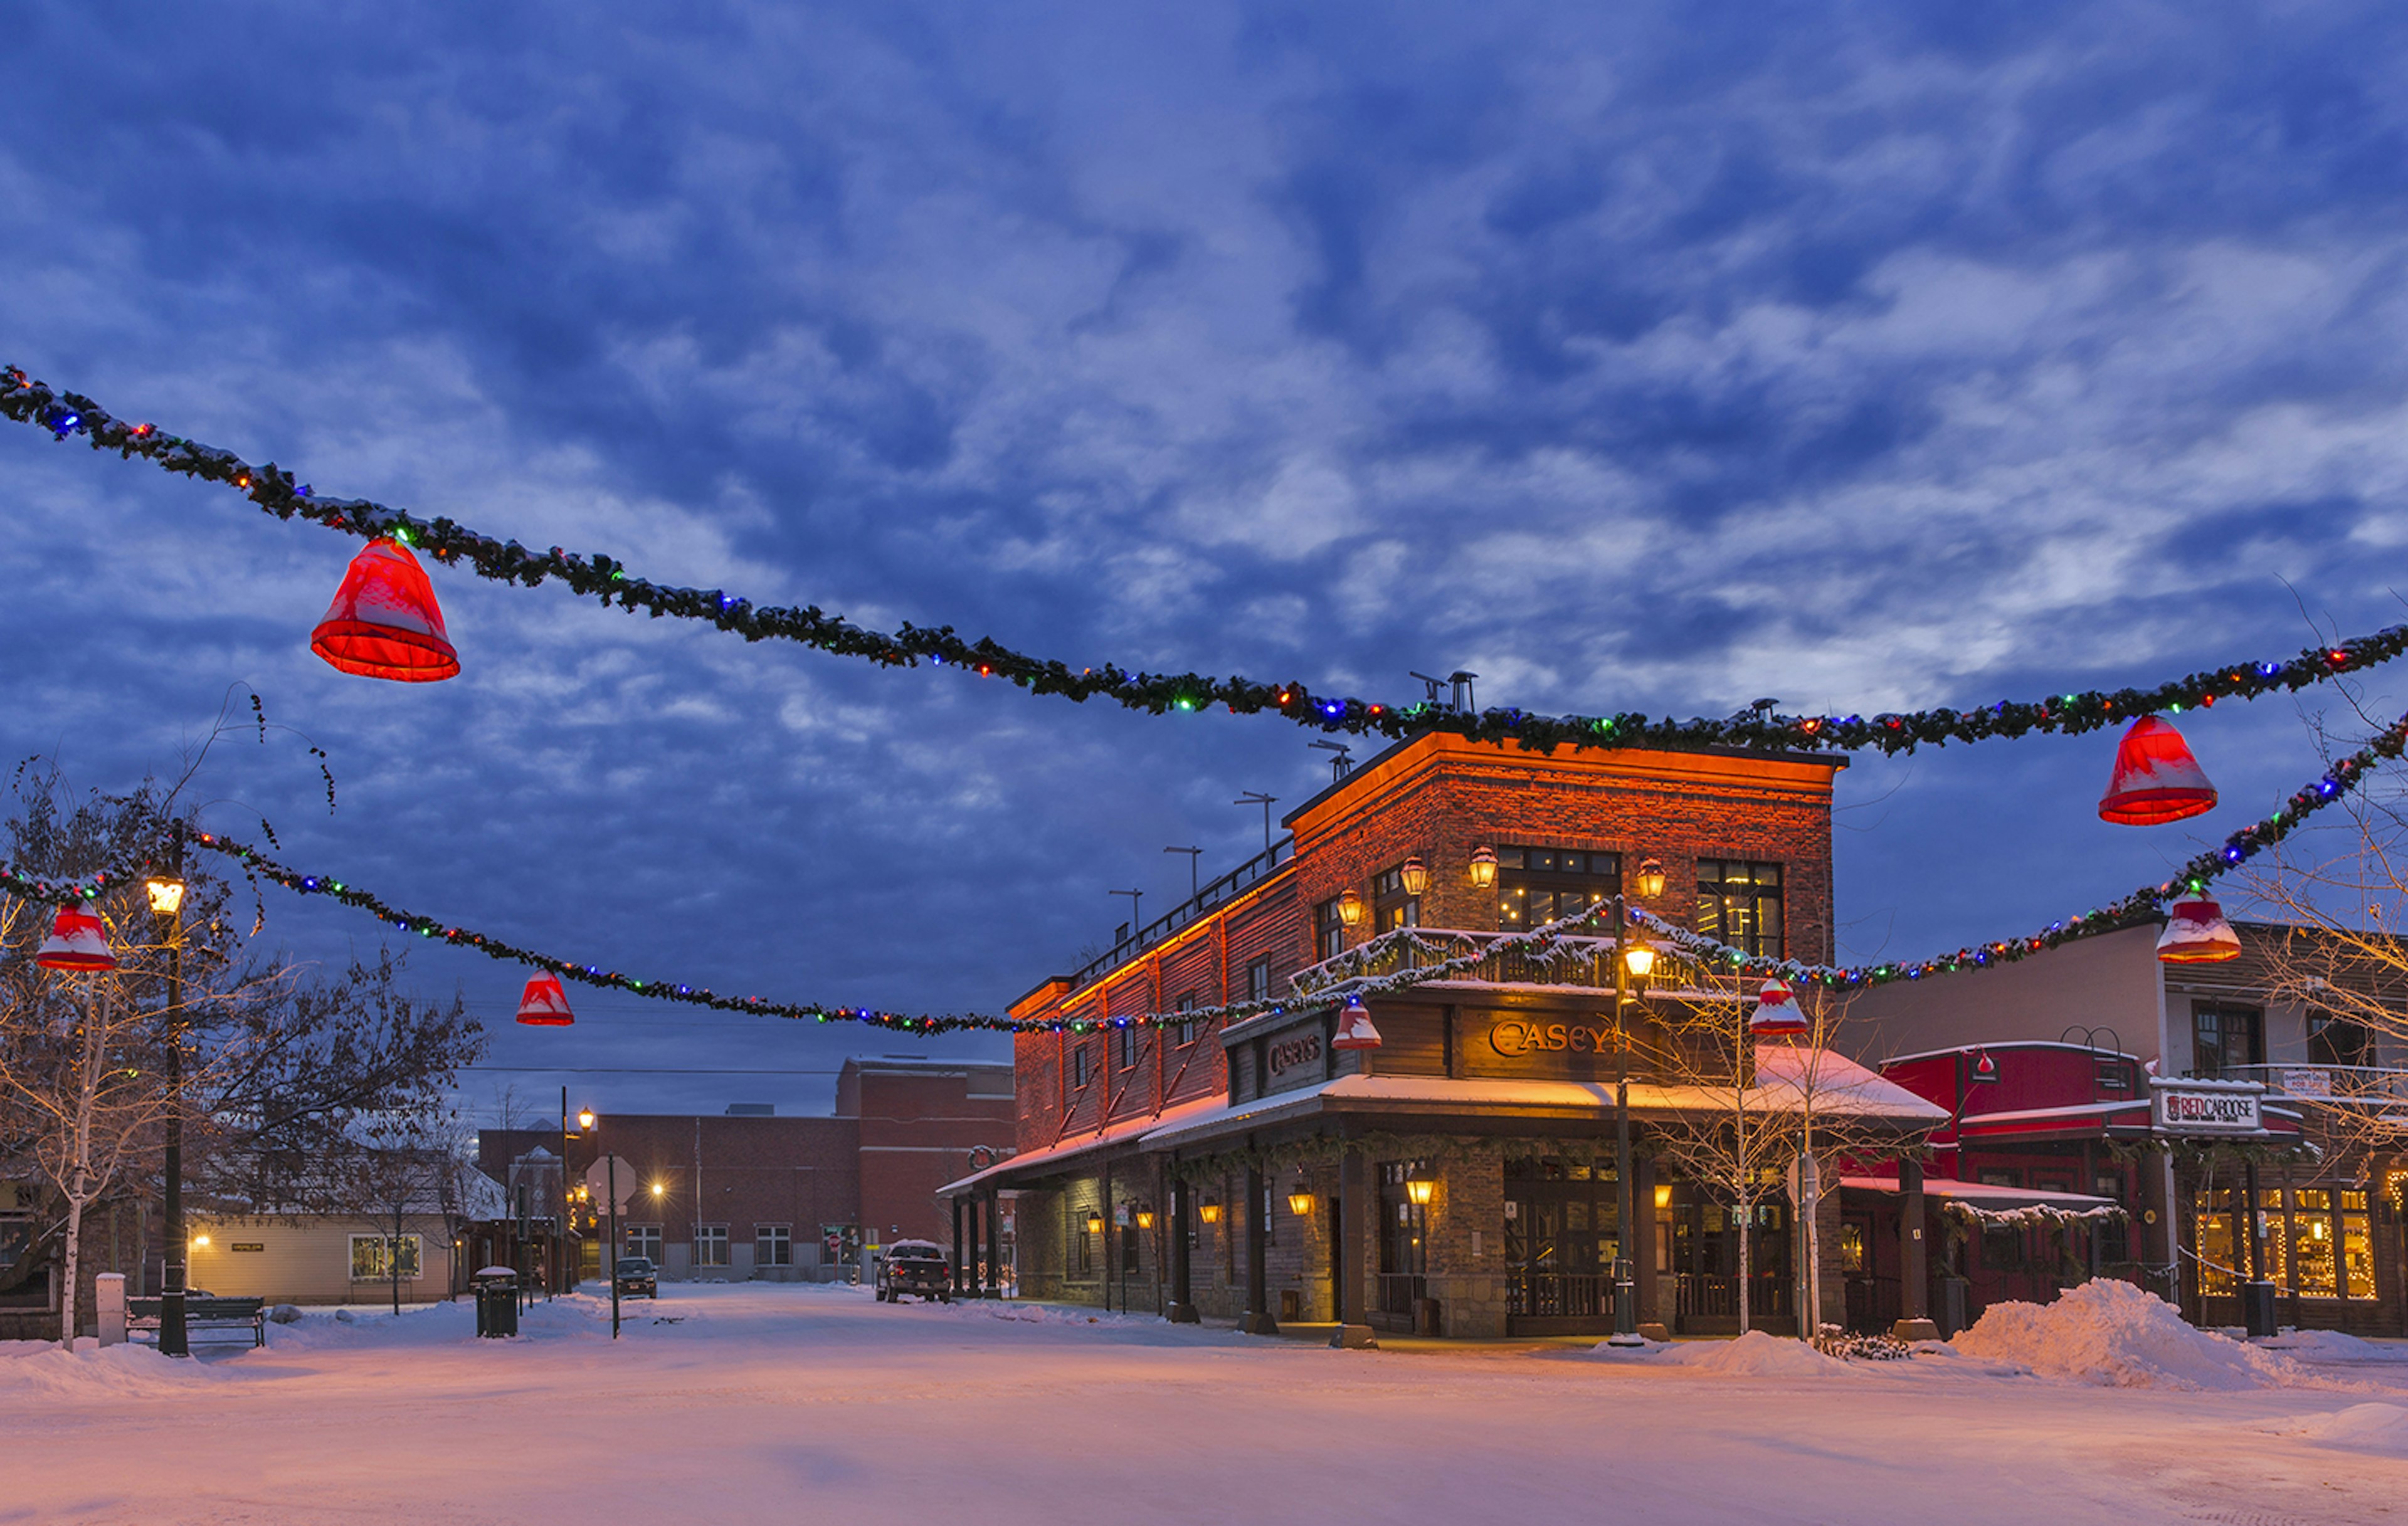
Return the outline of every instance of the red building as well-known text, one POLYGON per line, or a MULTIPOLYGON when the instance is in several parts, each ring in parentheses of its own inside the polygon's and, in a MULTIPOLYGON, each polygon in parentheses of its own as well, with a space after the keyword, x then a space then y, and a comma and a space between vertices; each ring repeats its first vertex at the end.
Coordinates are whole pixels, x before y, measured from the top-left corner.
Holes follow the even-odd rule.
MULTIPOLYGON (((1673 1009, 1739 1012, 1731 993, 1668 980, 1650 1004, 1617 1010, 1614 971, 1623 951, 1603 927, 1527 950, 1503 939, 1624 896, 1676 921, 1761 953, 1827 962, 1831 953, 1830 794, 1840 758, 1767 754, 1536 751, 1431 734, 1390 748, 1288 815, 1292 838, 1220 878, 1083 969, 1044 980, 1010 1005, 1012 1015, 1087 1029, 1017 1037, 1018 1157, 952 1186, 964 1203, 1016 1202, 1018 1283, 1023 1292, 1268 1325, 1290 1319, 1482 1335, 1609 1328, 1612 1266, 1630 1262, 1642 1321, 1692 1330, 1736 1327, 1740 1236, 1753 1247, 1750 1305, 1759 1317, 1790 1320, 1791 1220, 1780 1201, 1756 1202, 1744 1221, 1708 1183, 1658 1165, 1654 1132, 1714 1105, 1715 1088, 1659 1070, 1673 1009), (1207 1008, 1248 998, 1280 1004, 1244 1020, 1124 1027, 1115 1018, 1207 1008), (1339 1005, 1348 991, 1366 997, 1382 1043, 1374 1051, 1338 1044, 1339 1005), (1629 1113, 1638 1133, 1629 1184, 1621 1181, 1614 1123, 1617 1066, 1629 1072, 1629 1113), (1365 983, 1440 958, 1471 962, 1457 977, 1397 990, 1365 983), (1649 864, 1665 883, 1643 900, 1649 864)), ((1938 1110, 1868 1075, 1868 1105, 1903 1132, 1928 1128, 1938 1110)))
MULTIPOLYGON (((1011 1068, 997 1064, 906 1058, 847 1060, 838 1075, 833 1116, 782 1118, 738 1104, 724 1115, 609 1115, 585 1134, 572 1120, 566 1143, 569 1190, 584 1189, 585 1210, 607 1224, 610 1157, 615 1162, 624 1253, 651 1256, 669 1277, 806 1279, 833 1276, 844 1249, 906 1236, 936 1238, 946 1229, 940 1185, 1010 1152, 1014 1119, 1011 1068)), ((478 1164, 506 1187, 517 1178, 559 1183, 535 1151, 556 1155, 563 1146, 558 1126, 480 1131, 478 1164)), ((587 1270, 598 1268, 599 1244, 588 1239, 587 1270)))

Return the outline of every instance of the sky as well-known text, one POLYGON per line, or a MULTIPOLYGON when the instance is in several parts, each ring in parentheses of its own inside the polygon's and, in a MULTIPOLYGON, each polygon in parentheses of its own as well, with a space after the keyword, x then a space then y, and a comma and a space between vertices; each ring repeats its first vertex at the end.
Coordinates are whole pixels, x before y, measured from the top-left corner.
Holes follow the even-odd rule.
MULTIPOLYGON (((0 64, 12 125, 0 138, 0 362, 339 493, 621 559, 646 577, 838 611, 867 625, 944 624, 1070 663, 1235 673, 1395 701, 1420 697, 1409 672, 1476 671, 1480 703, 1551 711, 1884 710, 2143 683, 2404 620, 2408 17, 2382 5, 1118 6, 18 5, 0 64)), ((219 740, 195 784, 209 823, 423 912, 590 963, 786 999, 989 1012, 1110 938, 1134 888, 1167 911, 1198 846, 1208 877, 1261 849, 1252 790, 1300 803, 1329 777, 1308 734, 1272 718, 1147 717, 734 637, 436 571, 463 676, 408 687, 337 675, 306 647, 356 542, 20 426, 0 432, 0 746, 102 790, 173 771, 253 691, 281 730, 219 740)), ((1838 785, 1838 909, 1843 959, 1905 958, 2028 930, 2147 882, 2315 776, 2315 723, 2365 727, 2320 694, 2185 718, 2224 806, 2193 822, 2140 832, 2097 820, 2113 734, 1856 759, 1838 785)), ((515 1028, 516 969, 422 947, 423 988, 462 993, 497 1034, 467 1099, 670 1111, 756 1100, 817 1112, 846 1053, 1007 1054, 994 1036, 924 1042, 578 995, 574 1030, 515 1028)), ((269 891, 265 940, 318 962, 374 949, 377 923, 269 891)), ((2353 696, 2381 718, 2408 704, 2387 671, 2353 696)))

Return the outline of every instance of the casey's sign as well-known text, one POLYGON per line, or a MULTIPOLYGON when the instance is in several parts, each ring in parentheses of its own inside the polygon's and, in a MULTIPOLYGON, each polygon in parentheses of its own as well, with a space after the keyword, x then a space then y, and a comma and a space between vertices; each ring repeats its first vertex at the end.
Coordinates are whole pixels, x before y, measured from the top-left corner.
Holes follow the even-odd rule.
POLYGON ((1511 1058, 1543 1052, 1612 1054, 1614 1048, 1614 1034, 1612 1026, 1509 1020, 1498 1020, 1489 1031, 1489 1044, 1498 1054, 1511 1058))

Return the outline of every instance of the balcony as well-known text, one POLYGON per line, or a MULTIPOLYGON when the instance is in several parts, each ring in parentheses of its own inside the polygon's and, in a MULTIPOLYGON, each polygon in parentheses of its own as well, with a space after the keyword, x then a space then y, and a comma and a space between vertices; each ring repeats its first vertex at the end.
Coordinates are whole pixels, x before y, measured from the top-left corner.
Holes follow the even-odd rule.
POLYGON ((1281 838, 1267 850, 1202 886, 1195 896, 1137 930, 1075 973, 1071 978, 1073 991, 1086 988, 1204 917, 1208 913, 1246 893, 1294 862, 1294 838, 1281 838))
POLYGON ((2226 1067, 2219 1079, 2251 1081, 2262 1084, 2270 1100, 2373 1107, 2389 1107, 2408 1105, 2408 1068, 2307 1063, 2262 1063, 2226 1067))
POLYGON ((1614 988, 1613 938, 1587 936, 1561 936, 1544 950, 1494 949, 1491 946, 1520 934, 1416 927, 1394 929, 1338 956, 1300 971, 1290 981, 1297 996, 1309 996, 1348 981, 1382 977, 1462 960, 1469 963, 1444 979, 1481 984, 1550 986, 1610 991, 1614 988))

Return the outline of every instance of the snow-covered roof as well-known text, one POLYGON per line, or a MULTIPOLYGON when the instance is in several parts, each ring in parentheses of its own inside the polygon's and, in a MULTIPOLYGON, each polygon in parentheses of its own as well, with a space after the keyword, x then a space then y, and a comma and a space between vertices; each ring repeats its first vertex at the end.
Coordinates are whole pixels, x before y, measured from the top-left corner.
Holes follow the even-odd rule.
MULTIPOLYGON (((2045 1205, 2077 1211, 2119 1205, 2111 1198, 2061 1191, 2031 1189, 1934 1177, 1926 1179, 1923 1190, 1927 1197, 1964 1202, 1973 1206, 1995 1209, 2045 1205)), ((1840 1180, 1842 1187, 1895 1193, 1901 1191, 1896 1177, 1845 1177, 1840 1180)))
POLYGON ((938 1189, 938 1195, 948 1195, 982 1185, 997 1176, 1075 1157, 1087 1151, 1133 1140, 1154 1129, 1217 1107, 1217 1098, 1208 1097, 1117 1121, 1100 1130, 1082 1131, 1045 1148, 1022 1152, 938 1189))

